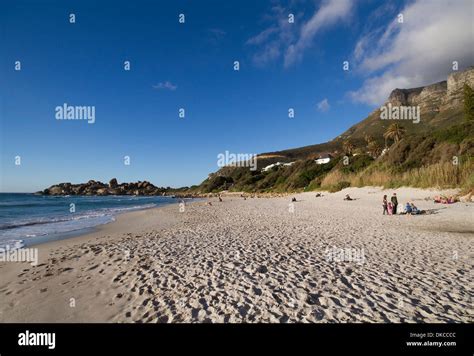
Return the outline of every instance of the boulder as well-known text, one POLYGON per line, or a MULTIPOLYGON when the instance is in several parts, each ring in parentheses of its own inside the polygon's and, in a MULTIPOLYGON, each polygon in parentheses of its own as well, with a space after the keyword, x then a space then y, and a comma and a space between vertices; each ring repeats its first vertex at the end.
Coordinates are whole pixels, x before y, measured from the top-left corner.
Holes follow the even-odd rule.
POLYGON ((50 195, 59 195, 63 194, 63 189, 59 186, 53 186, 48 189, 50 195))
POLYGON ((150 192, 154 191, 156 188, 155 186, 154 188, 154 186, 150 184, 149 186, 148 184, 145 188, 145 191, 149 193, 150 192))
POLYGON ((115 178, 114 178, 110 180, 109 183, 109 187, 112 188, 116 188, 118 185, 117 179, 115 178))
POLYGON ((73 188, 73 190, 74 194, 79 195, 83 194, 83 193, 85 190, 85 186, 83 185, 78 185, 73 188))
POLYGON ((96 193, 96 194, 101 196, 108 195, 108 189, 106 188, 101 188, 97 190, 96 193))

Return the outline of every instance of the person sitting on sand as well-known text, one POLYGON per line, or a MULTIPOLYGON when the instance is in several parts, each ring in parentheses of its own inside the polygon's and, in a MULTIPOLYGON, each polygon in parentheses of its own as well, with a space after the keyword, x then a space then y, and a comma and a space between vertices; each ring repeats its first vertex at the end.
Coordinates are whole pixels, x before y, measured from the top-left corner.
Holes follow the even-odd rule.
POLYGON ((295 197, 293 197, 292 200, 292 202, 296 202, 297 201, 295 197))
POLYGON ((404 214, 411 214, 413 209, 412 210, 412 205, 408 202, 407 202, 405 207, 405 211, 404 214))
POLYGON ((346 194, 345 198, 343 199, 349 201, 355 200, 351 198, 349 194, 346 194))
POLYGON ((317 197, 321 197, 322 196, 321 193, 317 193, 316 196, 317 197))
POLYGON ((411 213, 413 215, 419 214, 419 211, 417 207, 412 203, 410 203, 411 213))
POLYGON ((386 212, 388 215, 388 211, 387 207, 388 207, 387 195, 384 195, 383 198, 383 203, 382 201, 383 209, 383 215, 386 215, 386 212))
POLYGON ((223 201, 221 197, 222 196, 217 197, 219 198, 219 202, 222 202, 223 201))

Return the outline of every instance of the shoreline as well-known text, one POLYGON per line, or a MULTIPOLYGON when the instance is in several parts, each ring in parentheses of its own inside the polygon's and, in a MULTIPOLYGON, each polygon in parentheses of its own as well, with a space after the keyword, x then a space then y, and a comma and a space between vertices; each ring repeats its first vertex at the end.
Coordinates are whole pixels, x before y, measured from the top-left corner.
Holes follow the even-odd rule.
POLYGON ((115 223, 120 216, 134 213, 152 209, 158 209, 168 205, 173 205, 170 203, 165 205, 152 207, 146 207, 138 209, 132 211, 128 211, 120 212, 115 215, 111 215, 112 220, 91 227, 81 228, 63 233, 52 234, 47 236, 41 236, 45 238, 45 241, 42 241, 30 244, 25 244, 25 247, 35 247, 46 244, 59 241, 72 239, 94 234, 103 233, 107 233, 107 226, 115 223))
POLYGON ((85 197, 93 199, 91 201, 80 199, 84 196, 73 197, 69 200, 55 200, 62 197, 54 197, 45 201, 31 198, 35 194, 23 193, 8 193, 4 207, 8 211, 8 207, 11 203, 15 209, 16 218, 10 217, 2 226, 0 246, 12 249, 35 246, 52 241, 62 240, 91 233, 100 227, 114 222, 118 216, 132 212, 144 210, 177 203, 175 199, 168 198, 164 200, 158 199, 138 199, 135 204, 134 197, 126 196, 118 196, 113 199, 106 197, 103 201, 97 197, 85 197), (62 213, 57 217, 51 213, 49 208, 74 202, 74 207, 80 204, 81 208, 76 214, 70 213, 62 213), (29 204, 38 204, 37 211, 32 212, 28 210, 20 211, 21 205, 24 200, 29 204), (46 210, 41 214, 43 205, 46 210), (122 204, 116 202, 120 202, 124 200, 122 204))
POLYGON ((173 204, 167 204, 167 205, 145 208, 133 211, 125 212, 120 213, 114 216, 114 220, 88 228, 72 231, 64 234, 68 236, 71 232, 71 237, 63 237, 49 241, 42 242, 31 245, 27 245, 26 247, 35 247, 33 248, 44 247, 48 248, 55 247, 62 247, 62 245, 68 245, 64 242, 76 243, 81 242, 88 241, 103 237, 103 235, 113 235, 118 232, 128 233, 132 231, 135 232, 138 227, 130 222, 136 219, 146 218, 148 214, 144 213, 148 211, 154 211, 154 213, 158 213, 173 204))
MULTIPOLYGON (((122 216, 126 218, 130 214, 147 210, 159 209, 173 205, 178 205, 181 199, 191 199, 186 202, 187 205, 210 200, 217 197, 241 199, 241 193, 248 199, 263 199, 286 198, 292 196, 297 196, 303 194, 342 194, 343 191, 364 189, 379 190, 381 193, 395 191, 398 189, 407 190, 413 190, 423 192, 427 194, 433 194, 456 195, 460 189, 444 189, 428 188, 424 189, 418 188, 405 187, 393 189, 389 189, 379 186, 369 186, 361 188, 356 187, 352 188, 347 188, 337 192, 320 191, 285 193, 257 193, 235 192, 208 193, 201 196, 185 197, 176 196, 176 202, 153 207, 146 207, 130 211, 119 212, 117 215, 111 215, 113 220, 100 224, 94 226, 57 234, 49 240, 42 242, 31 244, 26 244, 25 247, 34 247, 50 243, 83 237, 90 235, 103 234, 107 233, 107 226, 115 224, 117 219, 122 216), (67 237, 60 237, 56 235, 70 235, 67 237)), ((113 227, 111 231, 116 231, 113 227)))
POLYGON ((115 221, 99 227, 94 232, 66 239, 38 244, 39 265, 34 267, 26 263, 0 262, 0 322, 298 322, 472 322, 474 313, 469 297, 469 272, 473 266, 469 258, 474 251, 474 229, 470 220, 474 212, 474 204, 463 202, 444 207, 425 199, 440 191, 408 188, 384 191, 379 188, 351 188, 335 193, 325 193, 318 199, 314 193, 293 194, 297 199, 291 213, 289 197, 250 199, 225 197, 223 202, 213 199, 186 203, 185 211, 180 213, 178 203, 120 214, 115 221), (381 194, 396 191, 402 206, 408 198, 422 209, 437 209, 436 214, 420 216, 382 216, 381 194), (343 249, 361 252, 366 262, 327 260, 327 249, 343 249), (350 194, 356 201, 343 201, 344 194, 350 194))

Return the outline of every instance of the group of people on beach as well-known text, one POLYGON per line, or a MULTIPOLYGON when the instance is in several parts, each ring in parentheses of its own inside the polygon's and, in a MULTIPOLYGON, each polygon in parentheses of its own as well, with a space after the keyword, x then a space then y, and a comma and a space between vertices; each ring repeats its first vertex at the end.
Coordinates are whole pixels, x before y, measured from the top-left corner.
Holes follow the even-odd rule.
POLYGON ((398 200, 395 192, 393 194, 389 202, 386 195, 383 196, 383 215, 395 215, 397 214, 398 200))
MULTIPOLYGON (((385 196, 384 194, 382 203, 383 207, 383 215, 397 215, 398 203, 398 199, 396 193, 393 194, 389 202, 386 194, 385 196)), ((405 215, 413 215, 424 214, 426 211, 418 209, 412 202, 407 202, 405 205, 405 210, 398 214, 405 215)))

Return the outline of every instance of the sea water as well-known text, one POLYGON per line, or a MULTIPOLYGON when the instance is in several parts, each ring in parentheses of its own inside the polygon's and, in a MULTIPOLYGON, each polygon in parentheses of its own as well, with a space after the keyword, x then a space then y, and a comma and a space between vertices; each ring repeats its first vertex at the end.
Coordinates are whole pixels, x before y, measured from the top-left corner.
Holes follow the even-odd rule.
POLYGON ((86 232, 96 226, 114 221, 116 215, 124 212, 150 208, 177 202, 172 197, 144 196, 43 196, 31 194, 15 193, 0 193, 0 248, 5 248, 8 244, 9 248, 17 248, 78 235, 86 232))

